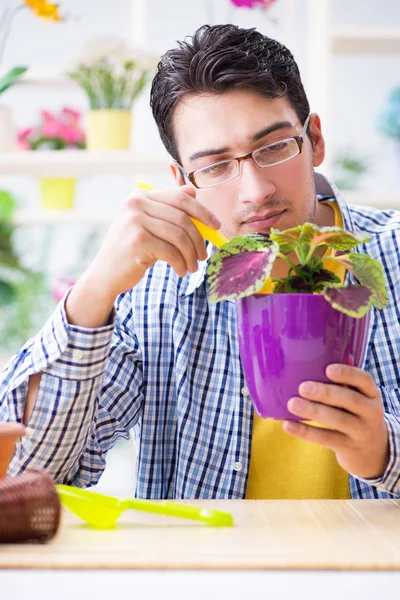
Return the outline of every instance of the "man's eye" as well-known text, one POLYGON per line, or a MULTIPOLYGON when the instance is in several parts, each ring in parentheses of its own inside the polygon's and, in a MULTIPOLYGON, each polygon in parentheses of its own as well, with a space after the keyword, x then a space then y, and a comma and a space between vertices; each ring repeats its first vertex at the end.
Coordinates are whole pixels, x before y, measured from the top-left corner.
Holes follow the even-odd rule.
POLYGON ((220 162, 222 163, 217 163, 204 168, 201 171, 204 175, 209 176, 216 176, 221 175, 229 171, 230 163, 231 162, 220 162))
POLYGON ((271 153, 278 153, 283 152, 287 149, 290 142, 290 140, 284 140, 273 144, 272 144, 262 149, 261 152, 266 154, 271 153))

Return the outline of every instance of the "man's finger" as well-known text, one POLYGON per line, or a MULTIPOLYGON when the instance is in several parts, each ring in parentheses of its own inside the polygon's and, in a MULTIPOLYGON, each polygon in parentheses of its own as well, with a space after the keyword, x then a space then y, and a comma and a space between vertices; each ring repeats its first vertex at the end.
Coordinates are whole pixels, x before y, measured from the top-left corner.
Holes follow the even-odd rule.
POLYGON ((339 432, 321 428, 294 421, 284 421, 283 428, 285 432, 293 436, 325 447, 335 452, 341 451, 348 440, 347 436, 339 432))
POLYGON ((332 364, 327 367, 326 372, 327 377, 336 383, 339 383, 357 389, 362 394, 372 399, 379 397, 379 391, 371 375, 365 371, 356 367, 342 364, 332 364))

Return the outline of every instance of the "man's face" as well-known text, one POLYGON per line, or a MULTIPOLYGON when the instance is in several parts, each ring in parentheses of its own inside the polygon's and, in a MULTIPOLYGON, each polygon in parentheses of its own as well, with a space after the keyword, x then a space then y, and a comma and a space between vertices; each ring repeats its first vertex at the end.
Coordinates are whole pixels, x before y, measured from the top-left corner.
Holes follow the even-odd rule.
MULTIPOLYGON (((313 167, 321 163, 324 156, 324 144, 317 115, 311 115, 310 126, 314 141, 314 149, 309 138, 305 136, 302 153, 287 162, 270 167, 259 168, 251 158, 240 163, 240 175, 235 179, 209 188, 196 190, 196 197, 218 217, 222 224, 221 230, 228 238, 245 233, 257 231, 267 232, 270 227, 285 229, 309 221, 317 221, 315 188, 313 167)), ((269 100, 247 90, 234 90, 222 95, 189 95, 184 97, 175 110, 173 122, 175 138, 182 166, 187 173, 224 159, 243 156, 254 150, 301 133, 303 125, 286 98, 269 100)), ((182 183, 178 170, 173 168, 177 182, 182 183)))

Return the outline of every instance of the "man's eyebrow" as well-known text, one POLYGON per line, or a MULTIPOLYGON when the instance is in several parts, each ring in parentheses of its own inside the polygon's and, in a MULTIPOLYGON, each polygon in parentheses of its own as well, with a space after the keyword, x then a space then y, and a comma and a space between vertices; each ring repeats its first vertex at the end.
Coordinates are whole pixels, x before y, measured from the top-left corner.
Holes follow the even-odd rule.
POLYGON ((292 123, 288 121, 280 121, 266 127, 261 130, 249 138, 251 142, 256 142, 270 134, 280 129, 286 128, 293 127, 292 123))
POLYGON ((192 161, 203 157, 221 154, 225 152, 229 151, 229 147, 223 147, 219 148, 214 148, 202 151, 197 152, 189 156, 189 161, 192 161))
MULTIPOLYGON (((277 130, 290 127, 294 127, 292 123, 288 121, 280 121, 266 127, 261 130, 249 138, 251 142, 256 142, 277 130)), ((189 156, 188 160, 193 161, 199 158, 217 155, 222 154, 229 151, 231 149, 226 146, 219 148, 213 148, 197 152, 189 156)))

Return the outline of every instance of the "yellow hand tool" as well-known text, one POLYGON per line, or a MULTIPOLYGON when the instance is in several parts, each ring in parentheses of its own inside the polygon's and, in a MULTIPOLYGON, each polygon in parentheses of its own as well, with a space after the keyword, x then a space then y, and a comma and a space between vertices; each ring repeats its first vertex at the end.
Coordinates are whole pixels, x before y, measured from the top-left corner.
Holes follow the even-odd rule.
POLYGON ((159 501, 144 499, 123 499, 66 485, 55 485, 61 504, 91 526, 98 529, 111 529, 115 527, 118 519, 123 511, 130 509, 173 517, 200 521, 211 526, 230 527, 234 525, 234 520, 230 513, 217 510, 163 500, 159 501))
MULTIPOLYGON (((217 230, 211 228, 205 224, 194 218, 190 217, 192 221, 204 239, 210 242, 217 248, 221 248, 224 244, 230 241, 217 230)), ((261 294, 268 294, 272 292, 273 284, 269 278, 265 283, 263 287, 256 293, 261 294)), ((140 181, 138 184, 139 189, 148 190, 153 190, 154 188, 144 182, 140 181)))

